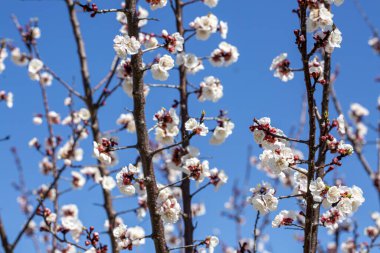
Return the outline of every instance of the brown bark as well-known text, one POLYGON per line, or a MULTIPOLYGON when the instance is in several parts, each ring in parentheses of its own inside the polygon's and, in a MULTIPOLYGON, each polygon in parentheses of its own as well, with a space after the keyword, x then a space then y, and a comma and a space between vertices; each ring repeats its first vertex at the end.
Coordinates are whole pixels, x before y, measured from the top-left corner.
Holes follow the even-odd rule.
MULTIPOLYGON (((302 57, 304 75, 307 93, 307 98, 309 118, 309 146, 308 163, 309 161, 307 179, 308 177, 306 200, 306 214, 304 234, 304 253, 316 252, 318 248, 318 228, 320 212, 320 205, 313 209, 314 203, 313 197, 310 192, 309 187, 311 181, 318 177, 323 177, 324 170, 323 170, 326 160, 327 146, 325 142, 319 140, 319 146, 318 155, 316 159, 316 119, 314 95, 316 81, 312 85, 309 69, 309 59, 315 52, 315 47, 312 51, 313 53, 307 53, 306 10, 307 12, 307 4, 304 2, 300 4, 300 14, 301 34, 305 40, 301 43, 300 50, 302 57), (316 166, 321 169, 316 170, 316 166)), ((321 118, 319 122, 319 137, 328 134, 329 107, 330 85, 331 63, 330 54, 326 52, 324 56, 324 79, 326 82, 323 87, 321 106, 321 118)))
POLYGON ((5 253, 13 253, 12 245, 9 243, 6 231, 5 231, 3 223, 0 217, 0 236, 3 248, 5 253))
POLYGON ((308 162, 309 160, 307 177, 306 212, 305 226, 304 233, 304 253, 310 253, 313 246, 316 242, 317 238, 315 237, 315 233, 313 233, 314 221, 314 210, 313 206, 314 204, 313 197, 309 189, 310 182, 314 179, 315 169, 315 149, 316 127, 316 117, 314 107, 314 92, 315 88, 312 86, 309 70, 309 58, 307 50, 306 14, 307 8, 306 1, 300 1, 300 15, 301 35, 303 36, 304 40, 300 45, 299 49, 302 56, 303 69, 305 82, 307 93, 308 112, 309 120, 309 143, 308 162))
MULTIPOLYGON (((325 83, 323 86, 321 106, 321 120, 319 126, 319 136, 323 136, 328 134, 328 128, 327 124, 329 120, 329 107, 330 89, 331 81, 330 83, 331 67, 331 54, 326 52, 324 54, 324 71, 323 76, 325 83)), ((316 163, 316 167, 321 168, 316 171, 316 177, 320 177, 323 178, 324 170, 323 168, 326 162, 327 144, 325 141, 320 140, 319 148, 318 153, 318 157, 316 163)), ((311 248, 311 252, 316 252, 318 248, 318 228, 320 213, 320 206, 314 209, 313 220, 314 225, 313 225, 311 233, 312 243, 311 248)), ((326 4, 326 8, 330 10, 330 5, 326 4)))
MULTIPOLYGON (((190 181, 187 174, 183 173, 182 178, 188 177, 182 182, 181 186, 183 205, 184 219, 183 217, 184 225, 184 245, 193 245, 194 227, 192 217, 191 204, 192 200, 190 190, 190 181)), ((188 108, 187 76, 186 69, 184 65, 179 66, 179 81, 180 103, 181 130, 181 136, 182 140, 186 140, 186 135, 185 122, 189 119, 188 108)), ((174 9, 176 21, 176 27, 178 32, 184 37, 183 14, 183 5, 181 0, 175 0, 175 9, 174 9)), ((188 247, 184 249, 186 253, 193 253, 193 247, 188 247)), ((185 150, 189 145, 189 141, 184 141, 182 146, 185 150)))
MULTIPOLYGON (((321 124, 328 122, 329 114, 329 108, 330 86, 330 75, 331 69, 330 62, 331 64, 330 54, 326 53, 324 57, 324 79, 326 82, 323 87, 323 91, 321 105, 322 111, 322 117, 320 127, 319 136, 327 135, 327 126, 325 127, 321 124)), ((326 142, 320 141, 320 147, 318 151, 318 157, 316 163, 316 167, 321 168, 316 171, 317 174, 316 177, 323 177, 324 172, 323 168, 326 162, 326 158, 327 146, 326 142)), ((320 214, 320 207, 314 209, 314 222, 313 220, 314 225, 312 231, 312 238, 316 238, 313 241, 311 252, 317 252, 318 236, 318 226, 320 214)))
MULTIPOLYGON (((139 152, 144 174, 148 203, 152 232, 152 239, 154 240, 155 250, 156 253, 167 253, 168 251, 166 244, 164 233, 164 227, 160 216, 157 212, 157 204, 158 190, 153 166, 152 159, 152 153, 150 149, 148 132, 147 129, 145 111, 145 104, 143 72, 142 52, 140 49, 139 52, 131 57, 133 81, 133 100, 134 108, 133 112, 136 126, 137 140, 137 148, 139 152)), ((136 6, 136 0, 126 1, 128 25, 128 34, 137 38, 139 33, 138 20, 136 6)))

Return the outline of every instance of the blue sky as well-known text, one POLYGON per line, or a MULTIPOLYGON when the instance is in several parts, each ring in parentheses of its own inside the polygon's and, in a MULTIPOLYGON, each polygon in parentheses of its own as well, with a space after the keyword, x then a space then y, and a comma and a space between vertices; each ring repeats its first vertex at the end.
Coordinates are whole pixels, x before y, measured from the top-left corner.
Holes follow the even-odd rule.
MULTIPOLYGON (((296 5, 296 1, 221 0, 217 8, 211 9, 199 3, 188 8, 185 14, 186 25, 196 17, 211 12, 229 24, 228 42, 238 47, 240 55, 239 61, 228 68, 214 68, 205 62, 206 70, 190 78, 191 82, 198 84, 206 75, 214 75, 222 81, 225 95, 217 104, 197 102, 193 97, 190 101, 190 114, 197 117, 203 108, 209 116, 217 114, 219 109, 227 109, 236 126, 233 135, 221 146, 209 146, 206 139, 196 138, 192 144, 200 147, 202 156, 210 158, 210 165, 226 170, 230 178, 229 184, 216 193, 210 188, 200 194, 195 201, 207 203, 207 215, 199 218, 195 239, 201 239, 206 235, 218 232, 222 240, 229 245, 236 245, 234 223, 219 217, 225 203, 228 199, 233 181, 244 176, 247 145, 253 145, 253 153, 259 156, 260 150, 253 142, 252 136, 248 129, 253 117, 271 116, 273 125, 288 132, 298 124, 304 87, 302 75, 297 72, 295 79, 288 83, 283 83, 272 76, 269 66, 273 58, 283 52, 287 52, 294 68, 300 67, 299 54, 294 42, 293 30, 297 28, 297 17, 290 12, 296 5)), ((24 221, 16 201, 17 194, 10 184, 17 180, 16 168, 9 147, 17 147, 26 173, 28 187, 34 188, 43 183, 50 182, 50 178, 42 177, 38 171, 38 163, 41 158, 35 151, 28 148, 27 143, 34 135, 42 139, 46 134, 45 126, 33 126, 32 121, 33 114, 43 112, 40 90, 36 83, 29 80, 26 69, 15 67, 8 59, 6 71, 0 77, 0 89, 13 91, 16 105, 10 110, 0 103, 1 122, 0 127, 0 137, 9 134, 13 137, 9 142, 0 142, 0 213, 12 240, 24 221)), ((367 43, 371 33, 351 1, 347 1, 340 8, 333 7, 334 21, 343 33, 342 48, 333 52, 333 67, 339 64, 341 71, 336 87, 337 93, 346 112, 351 102, 358 102, 370 109, 371 113, 367 120, 373 124, 377 123, 376 103, 379 92, 375 78, 379 73, 380 59, 372 52, 367 43)), ((27 22, 30 17, 38 17, 42 33, 39 43, 40 54, 44 62, 67 81, 76 80, 76 88, 81 91, 80 76, 75 46, 65 4, 58 0, 38 0, 34 1, 4 0, 0 12, 0 37, 12 38, 17 46, 22 46, 17 32, 11 21, 10 14, 17 15, 21 23, 27 22)), ((114 54, 112 47, 113 37, 118 34, 119 26, 114 14, 102 15, 92 18, 87 15, 79 14, 89 61, 92 82, 96 83, 107 73, 114 54)), ((360 230, 371 223, 368 216, 372 210, 378 210, 377 198, 366 175, 355 157, 350 157, 340 169, 348 185, 355 184, 363 188, 367 200, 354 217, 359 220, 360 230)), ((88 192, 88 184, 83 191, 63 195, 61 204, 80 203, 80 217, 85 225, 93 225, 101 231, 105 217, 104 211, 91 204, 101 201, 98 188, 88 192)), ((116 128, 115 122, 120 113, 125 112, 125 108, 132 108, 132 100, 121 90, 113 96, 106 108, 100 111, 102 131, 116 128)), ((148 119, 163 106, 168 108, 177 95, 175 91, 154 89, 148 97, 148 119)), ((301 245, 292 240, 295 231, 269 228, 273 253, 283 250, 282 242, 286 238, 291 252, 301 252, 301 245)), ((158 32, 165 28, 170 32, 174 31, 174 18, 169 7, 151 13, 152 17, 160 18, 161 22, 152 22, 143 30, 158 32)), ((66 115, 63 100, 68 94, 56 81, 48 90, 51 109, 66 115)), ((207 56, 220 42, 219 36, 215 35, 207 42, 192 40, 186 50, 201 56, 207 56)), ((380 3, 373 1, 363 1, 363 6, 375 26, 380 24, 378 13, 380 3)), ((250 237, 253 227, 255 212, 250 208, 246 210, 247 219, 243 236, 250 237)), ((120 151, 120 165, 127 164, 135 158, 135 151, 120 151)), ((124 210, 135 206, 135 199, 116 200, 117 210, 124 210)), ((364 152, 371 164, 376 165, 376 151, 373 145, 365 148, 364 152)), ((254 169, 250 182, 252 186, 266 179, 265 175, 254 169)), ((91 156, 91 140, 82 143, 85 153, 85 162, 93 163, 91 156)), ((96 2, 100 8, 119 7, 119 1, 100 0, 96 2)), ((121 145, 134 144, 134 137, 125 133, 120 133, 121 145)), ((15 252, 25 252, 33 245, 26 238, 15 252)), ((123 215, 126 225, 138 225, 132 214, 123 215)), ((279 210, 296 206, 291 199, 280 203, 279 210)), ((67 132, 61 127, 57 127, 57 133, 67 136, 67 132)), ((139 252, 150 252, 152 244, 149 240, 147 247, 139 252)), ((373 141, 376 137, 371 131, 367 139, 373 141)), ((169 82, 175 82, 177 78, 174 71, 169 82)), ((141 224, 148 228, 149 223, 145 220, 141 224)), ((78 100, 76 104, 78 109, 83 106, 78 100)), ((62 183, 63 190, 69 183, 62 183)), ((153 81, 148 73, 147 81, 153 81)), ((328 238, 322 233, 324 241, 328 238)), ((119 194, 115 188, 114 195, 119 194)))

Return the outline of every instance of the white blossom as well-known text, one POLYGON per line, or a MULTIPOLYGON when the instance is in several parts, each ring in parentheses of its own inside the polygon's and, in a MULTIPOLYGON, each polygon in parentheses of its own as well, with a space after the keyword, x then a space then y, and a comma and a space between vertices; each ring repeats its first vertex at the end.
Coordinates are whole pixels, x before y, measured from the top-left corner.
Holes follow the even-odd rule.
POLYGON ((149 3, 152 10, 156 10, 156 9, 165 7, 167 4, 167 0, 147 0, 148 4, 149 3))
POLYGON ((356 121, 359 121, 361 118, 369 115, 369 113, 368 109, 367 109, 360 104, 358 103, 354 103, 350 105, 350 109, 349 114, 350 118, 356 121))
POLYGON ((210 58, 210 63, 214 66, 219 67, 224 66, 226 67, 237 61, 239 56, 239 53, 236 47, 229 44, 225 42, 220 42, 219 47, 212 52, 210 58))
POLYGON ((90 111, 86 108, 81 108, 78 112, 79 119, 80 118, 84 121, 86 121, 90 119, 91 117, 90 111))
POLYGON ((192 118, 190 118, 185 124, 185 129, 194 133, 201 136, 206 136, 209 131, 207 127, 206 127, 204 123, 199 123, 196 119, 192 118))
POLYGON ((61 207, 61 212, 60 210, 61 216, 65 217, 69 217, 77 218, 78 216, 79 211, 77 205, 73 204, 66 204, 61 207))
POLYGON ((116 178, 117 185, 119 189, 122 193, 130 196, 135 194, 136 189, 135 188, 133 184, 134 177, 139 171, 139 169, 132 164, 129 164, 128 167, 124 167, 117 173, 116 178))
POLYGON ((79 189, 83 187, 86 182, 85 178, 83 177, 81 173, 74 171, 71 172, 72 177, 71 184, 72 182, 72 187, 76 189, 79 189))
POLYGON ((128 236, 132 242, 132 245, 135 246, 139 246, 145 244, 145 232, 143 228, 139 226, 134 226, 136 227, 129 227, 127 230, 128 236))
POLYGON ((42 69, 44 65, 42 61, 36 58, 34 58, 29 62, 28 69, 29 75, 32 80, 39 80, 39 74, 38 74, 41 69, 42 69))
POLYGON ((282 210, 279 214, 275 216, 274 220, 272 222, 272 227, 276 228, 279 227, 288 225, 292 224, 295 219, 296 221, 297 215, 294 211, 282 210))
POLYGON ((334 28, 336 29, 332 30, 328 38, 328 42, 326 46, 325 47, 326 52, 331 53, 333 52, 334 48, 338 48, 342 47, 340 45, 342 42, 342 34, 338 28, 334 28))
POLYGON ((223 87, 221 84, 219 79, 214 77, 215 76, 209 76, 204 78, 204 81, 200 83, 200 88, 198 98, 199 101, 203 102, 207 100, 214 102, 217 102, 223 95, 223 87))
POLYGON ((278 143, 278 148, 273 150, 269 149, 263 151, 263 152, 259 157, 262 162, 264 166, 268 166, 272 171, 273 173, 277 175, 289 168, 289 166, 293 164, 294 162, 294 155, 292 149, 282 144, 278 143))
POLYGON ((145 40, 144 45, 147 49, 150 49, 155 47, 158 46, 158 39, 157 41, 156 37, 149 37, 149 38, 145 40))
POLYGON ((278 200, 277 198, 273 196, 275 192, 275 191, 268 183, 258 184, 255 188, 251 188, 250 191, 252 192, 252 196, 248 197, 247 200, 252 206, 262 214, 265 214, 271 211, 273 211, 277 209, 278 204, 278 200))
POLYGON ((199 159, 194 157, 186 160, 182 168, 184 173, 188 174, 191 178, 195 180, 199 183, 203 181, 205 177, 206 177, 210 176, 209 165, 208 161, 206 160, 201 163, 199 159))
POLYGON ((57 219, 57 215, 55 213, 51 212, 49 214, 45 215, 45 218, 47 222, 51 223, 55 223, 57 219))
POLYGON ((378 36, 373 36, 375 37, 370 38, 368 42, 368 44, 373 50, 376 54, 380 54, 380 40, 378 36))
POLYGON ((113 47, 117 55, 121 58, 125 58, 128 54, 131 55, 137 54, 139 49, 140 49, 141 45, 140 43, 134 36, 130 37, 127 35, 116 35, 113 42, 114 42, 114 46, 113 47))
POLYGON ((344 115, 342 114, 340 114, 337 119, 338 127, 338 132, 342 135, 344 135, 346 133, 345 126, 345 122, 344 115))
POLYGON ((332 186, 332 188, 331 186, 327 192, 326 197, 327 201, 331 204, 333 204, 339 201, 340 197, 340 192, 337 186, 332 186))
POLYGON ((200 17, 196 17, 194 21, 190 23, 190 26, 196 30, 196 38, 200 40, 207 40, 210 36, 211 34, 216 32, 218 27, 218 18, 210 12, 208 15, 200 17))
POLYGON ((29 61, 27 56, 21 52, 19 48, 14 48, 11 52, 11 58, 14 64, 18 65, 19 66, 23 66, 27 65, 29 61))
POLYGON ((336 6, 339 6, 343 4, 344 2, 344 0, 328 0, 326 1, 330 4, 334 3, 336 6))
POLYGON ((8 53, 5 47, 1 46, 0 49, 0 74, 4 71, 6 67, 4 63, 4 60, 8 57, 8 53))
POLYGON ((226 184, 228 180, 228 176, 227 175, 224 171, 225 170, 220 170, 220 171, 216 168, 212 168, 214 169, 209 170, 209 175, 210 181, 215 187, 215 191, 219 190, 219 189, 222 185, 226 184))
POLYGON ((82 161, 83 159, 83 149, 79 148, 75 145, 74 144, 74 140, 72 139, 70 139, 58 150, 57 155, 58 159, 65 159, 77 161, 82 161))
POLYGON ((170 55, 164 55, 164 56, 160 58, 158 63, 152 65, 151 70, 152 75, 154 79, 162 81, 164 81, 168 79, 169 75, 168 71, 172 69, 174 66, 174 61, 170 55))
POLYGON ((191 205, 191 209, 192 215, 193 217, 197 217, 205 215, 206 211, 206 207, 205 204, 201 203, 192 203, 191 205))
POLYGON ((337 148, 338 152, 342 155, 352 155, 354 152, 354 150, 351 144, 344 143, 343 139, 342 141, 340 141, 338 146, 337 148))
POLYGON ((232 121, 228 120, 227 121, 223 121, 217 126, 215 128, 213 132, 213 134, 210 140, 210 144, 217 145, 218 145, 224 142, 226 138, 227 138, 231 135, 235 125, 232 121))
POLYGON ((101 181, 102 186, 104 190, 111 191, 114 187, 115 189, 116 184, 115 179, 114 181, 113 177, 109 176, 104 176, 101 181))
POLYGON ((312 77, 319 82, 323 82, 324 80, 324 61, 319 61, 318 57, 316 56, 315 56, 312 61, 309 62, 309 72, 312 77))
POLYGON ((163 108, 155 114, 153 120, 157 121, 157 127, 155 127, 155 138, 157 142, 164 144, 172 144, 174 141, 174 137, 178 135, 179 131, 178 125, 179 123, 179 118, 174 108, 172 108, 168 111, 164 108, 163 108))
POLYGON ((371 238, 375 238, 379 233, 379 229, 377 227, 371 226, 369 226, 364 229, 364 234, 369 237, 371 238))
POLYGON ((326 190, 326 186, 321 177, 319 177, 315 180, 311 181, 310 186, 309 184, 309 189, 312 195, 313 195, 314 201, 321 202, 322 200, 321 194, 326 190))
POLYGON ((112 158, 110 152, 108 152, 106 148, 101 144, 98 144, 98 143, 94 141, 93 144, 93 152, 96 158, 102 162, 103 162, 108 165, 112 163, 112 158))
POLYGON ((185 66, 188 73, 194 74, 201 70, 205 69, 204 68, 201 58, 200 60, 196 55, 192 54, 178 53, 176 59, 176 64, 180 66, 180 65, 184 65, 185 66))
POLYGON ((204 0, 203 3, 208 6, 208 7, 213 8, 217 6, 219 0, 204 0))
POLYGON ((166 30, 162 30, 162 36, 164 40, 165 38, 165 48, 171 53, 183 52, 183 45, 185 41, 181 34, 178 32, 176 32, 170 35, 169 34, 166 30))
POLYGON ((307 28, 307 32, 313 32, 320 28, 323 30, 330 29, 333 24, 333 19, 332 21, 333 15, 330 11, 326 8, 324 4, 320 4, 317 8, 312 8, 310 12, 309 16, 306 21, 307 28))
POLYGON ((41 31, 39 27, 32 27, 31 30, 31 34, 34 39, 39 39, 41 36, 41 31))
POLYGON ((340 211, 335 208, 332 208, 328 210, 328 211, 321 215, 320 220, 322 224, 326 227, 331 229, 335 229, 338 227, 338 223, 342 221, 344 218, 340 211))
POLYGON ((13 106, 13 93, 11 92, 6 93, 5 91, 0 91, 0 101, 5 101, 6 105, 8 108, 12 108, 13 106))
POLYGON ((270 71, 273 71, 274 69, 274 77, 276 77, 280 79, 281 81, 286 82, 293 79, 294 77, 294 73, 289 67, 290 63, 288 59, 287 58, 287 53, 283 53, 278 56, 274 58, 270 67, 270 71))
POLYGON ((102 179, 99 169, 100 168, 94 167, 85 167, 80 170, 81 173, 92 178, 93 179, 95 183, 100 183, 102 179))
POLYGON ((218 237, 214 236, 207 236, 205 240, 206 246, 209 250, 209 253, 213 253, 215 249, 216 245, 217 247, 219 243, 219 241, 218 237))
POLYGON ((116 122, 118 125, 122 125, 129 133, 134 133, 136 130, 136 128, 133 114, 132 113, 129 113, 125 114, 121 114, 117 120, 116 122))
POLYGON ((172 224, 176 223, 179 219, 180 218, 181 208, 176 198, 172 197, 169 198, 165 200, 161 205, 158 212, 162 219, 164 223, 168 223, 172 224))
POLYGON ((221 35, 222 40, 223 39, 226 39, 227 38, 228 30, 228 23, 223 21, 220 21, 219 24, 219 31, 221 35))

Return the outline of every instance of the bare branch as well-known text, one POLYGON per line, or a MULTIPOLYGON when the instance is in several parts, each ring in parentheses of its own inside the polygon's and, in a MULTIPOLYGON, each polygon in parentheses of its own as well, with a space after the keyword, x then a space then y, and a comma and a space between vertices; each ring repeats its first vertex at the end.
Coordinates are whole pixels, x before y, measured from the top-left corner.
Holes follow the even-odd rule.
POLYGON ((278 197, 278 199, 285 199, 292 198, 305 197, 305 194, 296 194, 292 195, 282 196, 278 197))
POLYGON ((179 142, 166 146, 162 148, 160 148, 151 152, 150 155, 150 156, 154 156, 156 154, 168 149, 170 149, 174 147, 178 146, 190 140, 196 133, 191 133, 193 134, 187 135, 185 139, 179 142))
POLYGON ((73 94, 79 98, 84 101, 84 97, 77 91, 61 78, 52 70, 48 67, 49 66, 44 65, 44 70, 52 75, 55 80, 56 80, 64 86, 69 92, 73 94))
POLYGON ((109 71, 105 77, 93 88, 93 92, 97 91, 105 82, 106 84, 106 89, 111 81, 117 69, 118 64, 120 60, 121 59, 117 56, 115 56, 113 60, 109 71))
POLYGON ((166 84, 146 84, 147 86, 152 87, 157 87, 168 88, 179 89, 179 86, 178 85, 166 84))
POLYGON ((253 233, 254 235, 254 240, 253 253, 256 253, 257 251, 257 240, 259 233, 259 231, 257 231, 258 222, 260 218, 260 213, 258 210, 257 213, 255 221, 253 233))
POLYGON ((0 138, 0 143, 2 141, 6 141, 10 139, 10 135, 8 135, 2 138, 0 138))
POLYGON ((210 185, 212 185, 211 181, 210 183, 209 181, 208 183, 204 185, 198 189, 190 195, 190 198, 192 198, 197 194, 210 185))

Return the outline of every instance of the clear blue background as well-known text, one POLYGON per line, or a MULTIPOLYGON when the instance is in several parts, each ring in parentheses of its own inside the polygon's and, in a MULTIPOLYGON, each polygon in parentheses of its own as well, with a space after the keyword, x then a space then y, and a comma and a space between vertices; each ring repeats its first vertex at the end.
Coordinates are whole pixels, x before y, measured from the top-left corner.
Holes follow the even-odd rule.
MULTIPOLYGON (((255 156, 260 154, 260 150, 253 142, 252 136, 248 129, 253 117, 271 116, 273 125, 287 132, 298 125, 304 88, 302 75, 298 73, 293 81, 285 84, 274 78, 268 68, 274 56, 287 51, 295 69, 300 66, 299 54, 295 45, 293 31, 298 25, 297 17, 290 11, 297 6, 295 1, 221 0, 217 8, 211 9, 200 3, 188 8, 185 15, 185 24, 210 11, 229 24, 228 42, 238 47, 240 54, 239 62, 228 68, 214 68, 205 62, 206 70, 188 78, 197 85, 204 76, 213 75, 221 79, 224 86, 225 95, 216 105, 208 102, 201 104, 194 99, 190 100, 191 114, 197 117, 202 109, 206 109, 208 116, 216 115, 219 109, 227 109, 236 126, 234 133, 223 146, 209 146, 206 139, 197 138, 193 143, 201 148, 202 157, 210 157, 210 165, 226 170, 230 178, 229 183, 216 193, 210 188, 199 194, 195 201, 207 203, 207 215, 199 218, 195 238, 200 239, 209 234, 217 233, 227 245, 236 246, 234 223, 220 216, 224 204, 228 199, 233 181, 238 178, 241 183, 246 164, 247 145, 253 144, 255 156)), ((42 139, 46 136, 46 126, 36 126, 31 123, 34 114, 43 112, 40 90, 37 83, 30 81, 25 68, 16 67, 7 59, 7 70, 0 77, 0 89, 12 91, 15 96, 15 108, 9 109, 0 103, 0 137, 9 134, 13 137, 9 142, 0 142, 0 213, 11 240, 19 230, 24 220, 16 201, 17 194, 10 184, 19 177, 9 149, 14 146, 18 148, 27 179, 27 185, 31 189, 52 180, 39 174, 38 163, 41 158, 35 151, 28 148, 27 143, 34 135, 42 139)), ((343 33, 342 48, 334 51, 333 66, 340 65, 341 73, 336 84, 337 93, 346 112, 351 102, 359 102, 371 110, 368 122, 377 123, 376 103, 378 94, 378 85, 374 80, 379 71, 379 57, 375 55, 367 43, 371 33, 351 1, 347 1, 340 8, 333 7, 334 21, 343 33)), ((0 37, 13 39, 15 45, 23 47, 10 17, 12 13, 18 16, 21 23, 26 23, 30 17, 38 17, 43 37, 38 41, 42 60, 69 83, 74 79, 78 90, 82 91, 76 50, 65 4, 57 0, 28 1, 2 0, 0 11, 0 37)), ((94 85, 107 73, 113 57, 112 40, 120 28, 114 14, 102 15, 92 18, 85 14, 78 13, 85 42, 90 66, 91 78, 94 85)), ((360 221, 360 232, 370 223, 369 214, 379 207, 376 194, 369 180, 355 157, 351 157, 340 170, 348 185, 355 184, 363 188, 367 200, 354 217, 360 221)), ((59 204, 77 203, 80 208, 80 218, 86 226, 93 225, 99 230, 103 230, 105 215, 102 209, 91 204, 102 201, 98 188, 88 192, 89 183, 82 191, 63 195, 59 204)), ((100 111, 102 131, 114 129, 116 118, 128 108, 132 109, 132 100, 120 89, 111 99, 107 107, 100 111)), ((286 245, 286 252, 301 252, 302 246, 293 239, 296 231, 269 228, 271 239, 270 247, 273 252, 283 252, 286 245)), ((152 89, 148 99, 148 121, 151 125, 150 116, 162 106, 169 107, 177 96, 176 91, 152 89)), ((150 16, 160 18, 160 23, 151 21, 144 31, 159 31, 164 28, 174 33, 174 19, 169 6, 154 12, 150 11, 150 16)), ((62 103, 67 91, 55 81, 52 87, 48 88, 50 107, 64 116, 68 114, 62 103)), ((187 50, 201 56, 207 56, 220 42, 220 35, 214 35, 206 42, 192 40, 187 50)), ((361 1, 374 25, 380 25, 379 11, 380 3, 373 1, 361 1)), ((255 213, 249 206, 246 210, 247 221, 242 235, 249 238, 252 234, 255 213)), ((137 206, 134 199, 115 200, 117 210, 124 210, 137 206)), ((85 151, 85 162, 93 164, 91 142, 89 138, 81 144, 85 151)), ((363 150, 371 165, 376 166, 376 150, 373 144, 363 150)), ((132 151, 120 151, 120 166, 134 160, 136 154, 132 151)), ((250 182, 252 187, 267 177, 254 168, 250 182)), ((30 239, 24 239, 15 252, 31 252, 32 246, 30 239)), ((121 145, 134 144, 134 138, 131 134, 120 133, 121 145)), ((118 7, 120 2, 98 0, 99 8, 118 7)), ((122 218, 129 227, 138 224, 133 214, 125 214, 122 218)), ((295 207, 293 200, 285 200, 279 204, 279 210, 295 207)), ((145 249, 137 249, 138 252, 152 252, 152 244, 149 240, 145 249)), ((56 127, 56 132, 64 136, 69 135, 63 127, 56 127)), ((142 223, 149 234, 149 223, 146 218, 142 223)), ((331 239, 323 232, 321 238, 324 243, 331 239)), ((174 70, 170 82, 175 83, 177 78, 174 70)), ((376 136, 370 131, 368 140, 375 140, 376 136)), ((62 182, 60 187, 65 190, 70 183, 62 182)), ((84 106, 76 101, 77 109, 84 106)), ((118 195, 117 188, 112 194, 118 195)), ((152 81, 149 73, 147 81, 152 81)), ((279 191, 283 195, 289 192, 279 191)), ((153 55, 144 58, 150 59, 153 55)))

